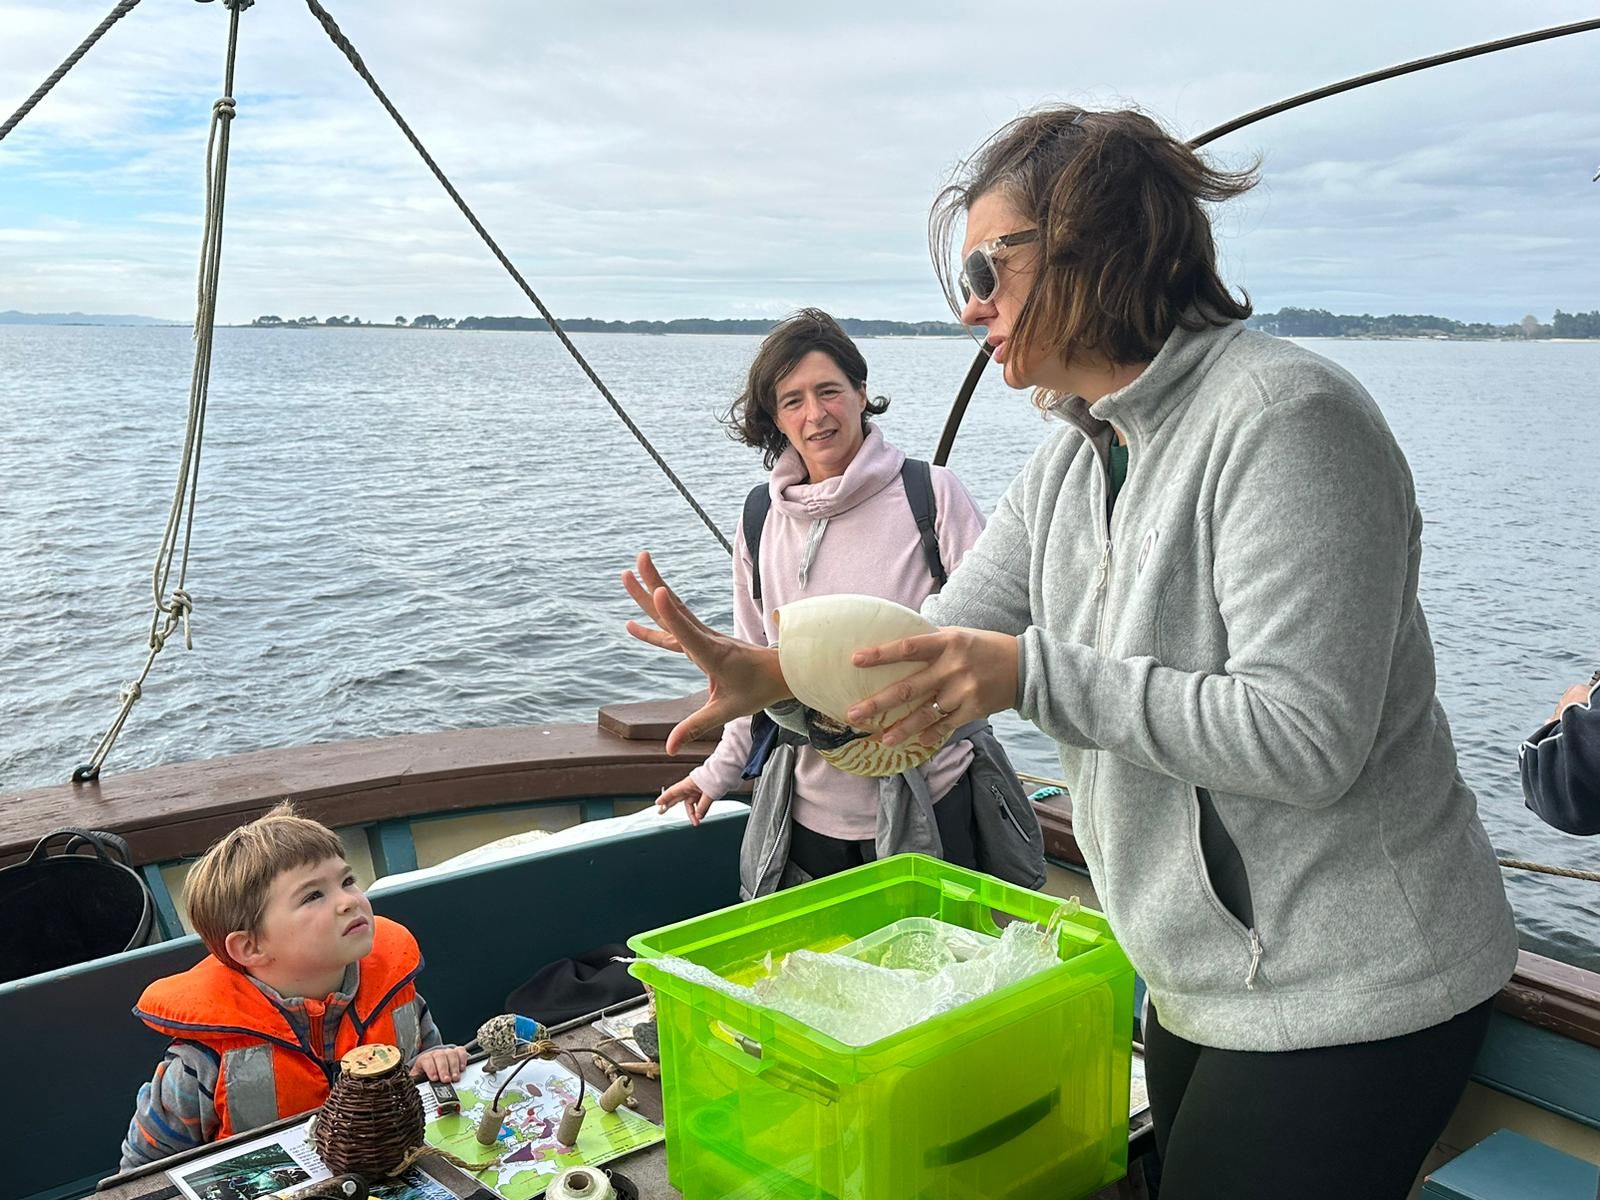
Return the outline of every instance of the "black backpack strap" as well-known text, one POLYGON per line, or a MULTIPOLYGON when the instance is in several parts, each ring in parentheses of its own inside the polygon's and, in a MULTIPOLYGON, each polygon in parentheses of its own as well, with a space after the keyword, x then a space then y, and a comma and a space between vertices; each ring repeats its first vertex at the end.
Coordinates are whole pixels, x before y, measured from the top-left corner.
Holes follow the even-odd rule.
POLYGON ((751 490, 746 499, 743 511, 742 525, 746 546, 751 559, 751 571, 750 582, 752 597, 759 608, 762 598, 759 552, 762 533, 771 505, 769 484, 764 482, 751 490))
POLYGON ((947 576, 941 557, 936 529, 937 508, 931 480, 931 469, 928 462, 907 457, 904 461, 901 473, 907 499, 918 527, 923 553, 937 590, 944 586, 947 576))

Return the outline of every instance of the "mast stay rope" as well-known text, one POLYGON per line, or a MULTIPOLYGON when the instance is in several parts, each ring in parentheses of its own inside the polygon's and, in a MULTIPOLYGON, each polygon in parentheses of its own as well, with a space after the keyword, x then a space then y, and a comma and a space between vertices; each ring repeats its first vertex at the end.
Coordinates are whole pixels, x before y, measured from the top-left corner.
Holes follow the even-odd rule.
POLYGON ((71 776, 73 783, 93 783, 126 722, 157 657, 170 637, 181 627, 186 648, 193 649, 190 621, 194 601, 185 587, 190 550, 212 358, 231 124, 237 108, 233 93, 240 13, 254 0, 225 0, 230 16, 223 93, 212 105, 205 169, 205 208, 199 267, 194 330, 195 352, 183 449, 169 517, 152 572, 152 617, 146 658, 138 676, 121 689, 119 708, 88 762, 76 767, 71 776), (178 568, 176 587, 167 592, 175 560, 178 568))

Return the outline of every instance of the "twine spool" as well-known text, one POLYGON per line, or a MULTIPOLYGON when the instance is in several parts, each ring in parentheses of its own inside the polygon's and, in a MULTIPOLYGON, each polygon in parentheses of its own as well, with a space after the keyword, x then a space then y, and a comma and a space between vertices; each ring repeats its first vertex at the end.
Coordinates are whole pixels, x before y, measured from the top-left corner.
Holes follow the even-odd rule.
POLYGON ((567 1105, 564 1110, 557 1132, 557 1140, 561 1145, 572 1146, 576 1144, 586 1113, 585 1109, 576 1105, 567 1105))
POLYGON ((341 1058, 341 1070, 312 1127, 312 1140, 319 1157, 335 1174, 354 1173, 368 1179, 387 1179, 409 1166, 424 1143, 424 1112, 420 1096, 404 1068, 404 1058, 395 1046, 373 1044, 357 1047, 341 1058))
POLYGON ((548 1200, 615 1200, 617 1194, 606 1174, 595 1169, 584 1167, 572 1167, 561 1172, 551 1183, 546 1194, 548 1200))
POLYGON ((630 1101, 633 1095, 633 1087, 631 1078, 625 1075, 618 1075, 610 1084, 600 1098, 599 1105, 604 1112, 613 1113, 621 1105, 630 1101))
POLYGON ((484 1107, 474 1134, 478 1143, 486 1147, 494 1146, 502 1129, 504 1120, 510 1109, 497 1107, 492 1102, 484 1107))

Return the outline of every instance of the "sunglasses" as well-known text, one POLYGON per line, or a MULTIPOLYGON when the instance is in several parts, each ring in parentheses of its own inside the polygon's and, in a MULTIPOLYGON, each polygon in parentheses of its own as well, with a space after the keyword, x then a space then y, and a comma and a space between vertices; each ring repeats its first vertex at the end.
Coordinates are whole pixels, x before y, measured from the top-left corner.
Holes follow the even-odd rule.
POLYGON ((985 303, 992 299, 998 286, 997 257, 1002 250, 1035 242, 1039 239, 1039 229, 1031 229, 999 236, 979 243, 966 255, 958 281, 964 304, 974 298, 985 303))

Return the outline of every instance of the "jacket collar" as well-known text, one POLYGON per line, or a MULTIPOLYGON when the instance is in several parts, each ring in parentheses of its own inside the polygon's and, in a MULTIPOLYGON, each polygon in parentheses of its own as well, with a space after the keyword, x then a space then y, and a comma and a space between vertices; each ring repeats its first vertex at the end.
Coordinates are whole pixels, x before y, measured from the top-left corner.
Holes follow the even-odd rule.
MULTIPOLYGON (((1131 442, 1143 441, 1154 435, 1167 418, 1187 401, 1244 326, 1241 321, 1229 321, 1219 326, 1207 324, 1194 331, 1180 325, 1171 333, 1154 360, 1130 383, 1090 404, 1077 396, 1068 396, 1055 405, 1052 410, 1098 445, 1109 424, 1117 426, 1131 442)), ((1185 319, 1198 320, 1200 315, 1191 309, 1185 319)))

